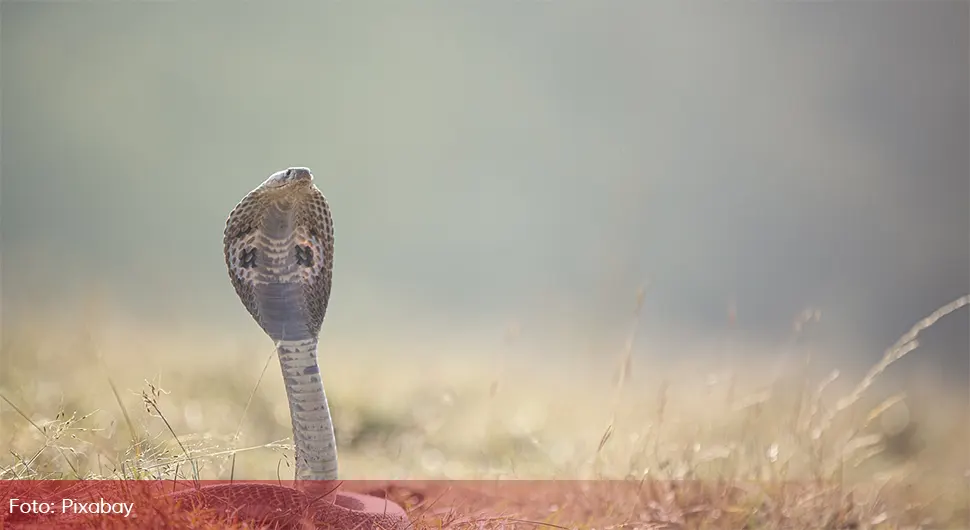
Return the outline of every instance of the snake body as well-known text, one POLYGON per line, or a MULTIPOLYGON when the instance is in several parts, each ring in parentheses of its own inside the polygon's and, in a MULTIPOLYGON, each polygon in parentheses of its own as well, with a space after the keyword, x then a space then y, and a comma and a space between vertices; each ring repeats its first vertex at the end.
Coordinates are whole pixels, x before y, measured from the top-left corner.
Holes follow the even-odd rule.
POLYGON ((296 451, 296 479, 332 480, 337 478, 336 446, 329 409, 317 362, 317 341, 329 301, 332 279, 333 247, 333 228, 330 211, 325 197, 313 183, 310 171, 305 168, 291 168, 274 174, 242 199, 229 215, 224 234, 224 252, 231 282, 244 306, 269 337, 276 343, 290 408, 296 451))
POLYGON ((178 494, 209 506, 236 510, 239 515, 259 519, 284 517, 283 526, 295 526, 310 522, 317 528, 401 529, 409 527, 408 518, 400 506, 377 497, 350 493, 318 494, 329 489, 323 481, 337 480, 337 454, 332 420, 317 361, 318 338, 329 302, 332 280, 334 231, 329 207, 323 193, 313 184, 313 175, 308 168, 292 167, 273 174, 241 200, 229 214, 224 233, 224 251, 230 279, 242 303, 267 335, 276 343, 289 405, 295 448, 295 476, 297 488, 266 484, 232 484, 211 486, 178 494))

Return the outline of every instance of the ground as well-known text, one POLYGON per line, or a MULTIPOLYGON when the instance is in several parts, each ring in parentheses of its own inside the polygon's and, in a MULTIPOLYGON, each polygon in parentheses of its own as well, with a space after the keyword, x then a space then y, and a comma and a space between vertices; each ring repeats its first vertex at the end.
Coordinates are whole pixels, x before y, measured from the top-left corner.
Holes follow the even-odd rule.
MULTIPOLYGON (((350 484, 351 489, 384 493, 408 508, 418 528, 970 528, 967 449, 970 445, 964 395, 936 387, 902 394, 878 382, 900 354, 916 356, 904 340, 868 376, 850 380, 827 371, 794 369, 767 379, 753 367, 671 363, 662 367, 646 366, 624 348, 553 370, 550 357, 512 357, 502 348, 472 353, 446 350, 408 355, 372 344, 328 344, 320 357, 336 424, 342 477, 383 480, 350 484), (440 479, 531 479, 511 482, 444 480, 440 479)), ((287 479, 291 477, 288 414, 275 356, 258 334, 209 343, 190 333, 98 321, 89 315, 62 324, 57 335, 23 322, 3 337, 0 418, 1 478, 116 478, 287 479)), ((223 527, 203 517, 181 515, 168 521, 174 527, 223 527)))

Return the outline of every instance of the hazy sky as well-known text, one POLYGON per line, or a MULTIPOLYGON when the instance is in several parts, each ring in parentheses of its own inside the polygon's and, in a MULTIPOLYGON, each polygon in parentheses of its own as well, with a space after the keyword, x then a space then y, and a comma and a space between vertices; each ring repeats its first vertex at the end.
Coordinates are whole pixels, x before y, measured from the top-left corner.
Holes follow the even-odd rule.
MULTIPOLYGON (((872 348, 858 355, 874 356, 924 314, 970 290, 970 5, 966 2, 732 2, 438 2, 411 3, 3 2, 0 12, 0 73, 2 133, 0 208, 5 312, 43 306, 95 287, 112 292, 137 315, 185 313, 202 321, 252 327, 225 277, 221 240, 225 217, 239 199, 272 172, 288 166, 309 166, 334 209, 336 232, 335 288, 325 333, 462 326, 500 329, 500 322, 516 319, 579 334, 626 327, 635 287, 649 278, 648 328, 708 336, 723 330, 727 303, 736 301, 740 326, 753 336, 782 337, 805 305, 823 309, 825 334, 872 348)), ((967 316, 963 313, 941 329, 958 369, 967 374, 967 316)))

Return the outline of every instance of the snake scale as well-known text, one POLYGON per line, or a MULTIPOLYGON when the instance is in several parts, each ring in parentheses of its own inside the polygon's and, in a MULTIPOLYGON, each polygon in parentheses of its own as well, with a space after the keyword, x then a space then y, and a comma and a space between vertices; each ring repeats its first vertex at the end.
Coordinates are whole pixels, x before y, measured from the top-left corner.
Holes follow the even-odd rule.
POLYGON ((317 528, 352 529, 401 529, 410 527, 405 511, 396 504, 374 496, 343 492, 322 496, 318 492, 332 489, 337 478, 336 442, 328 404, 317 360, 318 338, 325 316, 331 291, 334 243, 333 223, 327 200, 313 182, 313 175, 308 168, 292 167, 274 173, 241 200, 229 214, 224 233, 224 251, 230 279, 240 300, 262 329, 276 344, 289 405, 295 448, 295 488, 269 484, 235 484, 215 485, 177 494, 212 507, 234 510, 239 516, 276 520, 283 526, 305 527, 307 521, 317 528))

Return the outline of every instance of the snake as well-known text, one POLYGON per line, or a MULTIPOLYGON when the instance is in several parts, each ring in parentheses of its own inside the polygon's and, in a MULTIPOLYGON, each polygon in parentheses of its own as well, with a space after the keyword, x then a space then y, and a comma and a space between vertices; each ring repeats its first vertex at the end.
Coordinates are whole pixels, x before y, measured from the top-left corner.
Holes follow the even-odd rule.
POLYGON ((211 485, 178 494, 210 506, 231 509, 238 515, 263 520, 276 520, 284 526, 301 526, 308 521, 316 528, 397 530, 410 527, 406 512, 397 504, 376 496, 337 491, 324 495, 318 494, 333 489, 338 476, 336 437, 317 358, 319 338, 331 293, 334 249, 334 232, 330 208, 324 195, 315 184, 312 172, 307 167, 290 167, 272 174, 239 201, 228 216, 224 232, 224 254, 230 280, 242 304, 267 336, 275 343, 288 401, 295 451, 295 487, 261 483, 238 483, 211 485))

